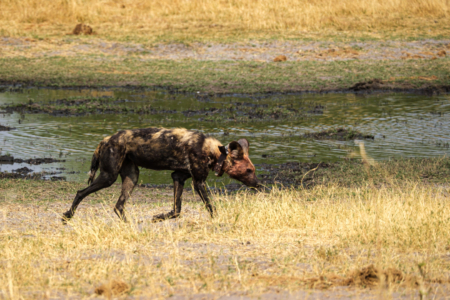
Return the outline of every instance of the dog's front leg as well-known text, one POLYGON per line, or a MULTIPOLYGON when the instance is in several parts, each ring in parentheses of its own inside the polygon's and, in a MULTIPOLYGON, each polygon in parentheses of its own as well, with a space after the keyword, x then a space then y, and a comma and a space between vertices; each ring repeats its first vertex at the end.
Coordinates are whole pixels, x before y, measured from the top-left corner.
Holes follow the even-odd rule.
POLYGON ((194 188, 202 200, 205 205, 206 208, 213 218, 216 212, 215 208, 211 203, 207 193, 205 181, 195 181, 194 179, 194 188))
POLYGON ((176 171, 171 174, 173 180, 174 186, 174 199, 173 210, 167 213, 158 214, 153 217, 152 222, 158 222, 179 217, 180 213, 181 213, 182 197, 184 186, 186 180, 192 176, 188 173, 178 172, 176 171))

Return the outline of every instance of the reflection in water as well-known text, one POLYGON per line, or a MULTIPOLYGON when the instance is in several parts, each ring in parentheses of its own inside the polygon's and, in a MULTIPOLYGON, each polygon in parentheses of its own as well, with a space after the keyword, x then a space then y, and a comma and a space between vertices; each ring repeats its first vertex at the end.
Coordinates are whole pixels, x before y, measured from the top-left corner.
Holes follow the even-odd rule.
MULTIPOLYGON (((24 103, 54 103, 59 99, 97 97, 111 101, 111 105, 126 107, 132 111, 144 107, 149 107, 162 113, 138 114, 131 112, 119 114, 88 114, 77 116, 55 116, 48 114, 2 114, 0 124, 17 128, 17 130, 0 132, 1 155, 10 154, 17 158, 51 157, 65 159, 67 162, 31 166, 24 164, 0 165, 0 171, 13 170, 28 166, 37 172, 44 171, 60 172, 70 180, 85 181, 94 149, 102 138, 119 130, 156 126, 169 127, 183 127, 204 132, 214 136, 224 144, 243 137, 249 139, 251 159, 257 167, 259 163, 281 163, 289 161, 334 161, 345 157, 359 146, 353 141, 318 141, 302 138, 301 134, 342 126, 376 136, 374 140, 365 142, 365 149, 368 155, 376 160, 387 159, 391 157, 417 157, 439 156, 449 154, 450 96, 429 96, 405 94, 382 94, 370 95, 336 94, 273 95, 268 97, 244 96, 206 97, 173 94, 163 91, 129 90, 114 89, 104 90, 78 90, 26 89, 22 92, 0 92, 0 105, 24 103), (267 118, 259 118, 261 113, 267 114, 267 118)), ((171 183, 169 172, 143 171, 139 181, 152 184, 171 183)))

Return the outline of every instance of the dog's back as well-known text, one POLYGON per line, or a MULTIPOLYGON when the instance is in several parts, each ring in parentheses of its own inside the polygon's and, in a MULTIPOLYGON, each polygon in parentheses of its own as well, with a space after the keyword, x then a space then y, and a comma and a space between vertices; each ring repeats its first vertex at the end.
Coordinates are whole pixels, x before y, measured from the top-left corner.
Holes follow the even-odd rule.
POLYGON ((94 153, 94 157, 103 156, 107 153, 113 153, 117 151, 124 155, 138 166, 155 170, 189 170, 190 166, 189 156, 202 160, 197 163, 209 163, 209 157, 214 158, 221 143, 211 137, 207 137, 202 133, 180 128, 173 129, 159 128, 146 128, 144 129, 126 130, 120 131, 110 137, 105 138, 99 145, 94 153))

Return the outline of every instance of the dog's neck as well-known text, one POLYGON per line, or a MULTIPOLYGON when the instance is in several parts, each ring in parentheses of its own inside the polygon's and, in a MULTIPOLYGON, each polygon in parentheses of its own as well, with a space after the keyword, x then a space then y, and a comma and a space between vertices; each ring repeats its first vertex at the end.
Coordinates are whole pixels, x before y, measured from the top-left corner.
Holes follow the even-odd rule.
POLYGON ((218 156, 216 153, 216 162, 213 169, 214 169, 215 175, 219 177, 223 175, 223 174, 228 168, 228 163, 229 165, 228 159, 228 155, 220 152, 219 150, 218 156))
POLYGON ((209 168, 215 171, 217 177, 218 176, 222 176, 224 172, 229 169, 231 163, 229 160, 229 156, 223 154, 220 149, 219 147, 223 147, 223 145, 216 139, 212 137, 208 137, 206 142, 209 149, 209 156, 210 160, 209 164, 209 168))

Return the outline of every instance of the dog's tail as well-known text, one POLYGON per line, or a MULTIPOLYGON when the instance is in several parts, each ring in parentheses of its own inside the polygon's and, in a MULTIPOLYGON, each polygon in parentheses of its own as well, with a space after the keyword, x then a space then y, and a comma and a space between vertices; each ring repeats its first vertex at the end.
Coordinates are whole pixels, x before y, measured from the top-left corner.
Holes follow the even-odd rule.
POLYGON ((96 173, 99 167, 100 161, 101 148, 102 148, 105 142, 106 141, 101 141, 94 152, 91 162, 90 172, 89 173, 88 185, 92 183, 94 181, 96 173))

